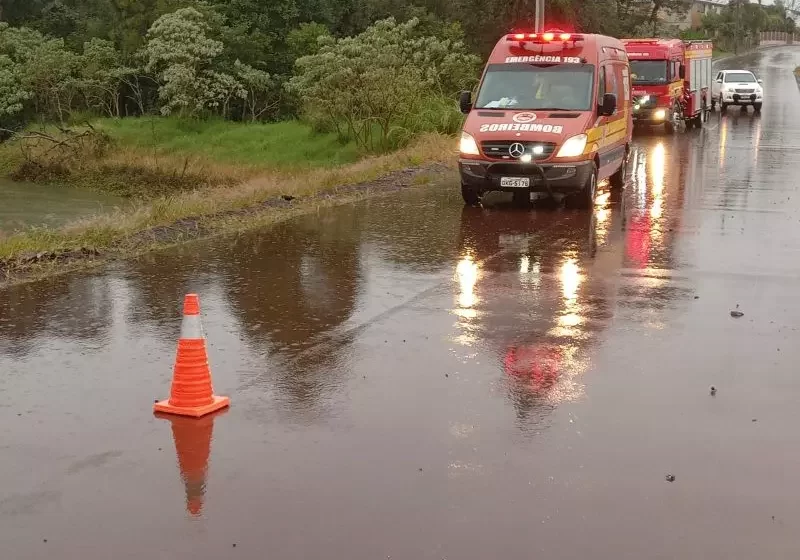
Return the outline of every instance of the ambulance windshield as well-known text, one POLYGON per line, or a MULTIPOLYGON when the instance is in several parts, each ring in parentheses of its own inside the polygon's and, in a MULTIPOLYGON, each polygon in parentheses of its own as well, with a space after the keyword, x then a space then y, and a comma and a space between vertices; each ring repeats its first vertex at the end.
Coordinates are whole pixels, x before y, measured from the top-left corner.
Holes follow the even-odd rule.
POLYGON ((475 108, 481 109, 548 110, 586 111, 592 109, 593 89, 593 66, 585 64, 538 66, 531 64, 492 64, 488 68, 476 100, 475 108))
POLYGON ((662 84, 667 82, 667 61, 663 60, 638 60, 634 61, 630 61, 630 64, 633 84, 662 84))

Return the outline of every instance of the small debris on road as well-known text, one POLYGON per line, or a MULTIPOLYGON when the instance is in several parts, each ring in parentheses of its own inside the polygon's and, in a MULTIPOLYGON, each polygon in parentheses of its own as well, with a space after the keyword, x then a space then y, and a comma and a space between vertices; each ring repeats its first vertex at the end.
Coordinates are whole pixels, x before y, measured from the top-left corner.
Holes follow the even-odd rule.
POLYGON ((753 420, 752 418, 752 422, 754 422, 754 423, 758 421, 758 420, 754 418, 753 420))
POLYGON ((735 318, 739 318, 745 315, 744 314, 744 313, 737 310, 732 310, 730 313, 731 316, 735 318))
POLYGON ((676 478, 675 476, 671 474, 667 474, 665 478, 667 482, 673 482, 677 479, 676 478))
POLYGON ((710 388, 710 394, 713 396, 715 396, 717 391, 716 387, 712 385, 710 388))
POLYGON ((700 299, 700 296, 694 296, 695 301, 696 300, 700 299))

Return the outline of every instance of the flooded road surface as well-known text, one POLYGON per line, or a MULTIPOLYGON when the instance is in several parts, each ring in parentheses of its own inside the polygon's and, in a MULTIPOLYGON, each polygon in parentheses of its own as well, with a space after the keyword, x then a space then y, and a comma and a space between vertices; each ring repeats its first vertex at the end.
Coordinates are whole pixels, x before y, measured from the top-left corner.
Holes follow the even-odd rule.
POLYGON ((109 211, 122 204, 122 200, 116 197, 92 191, 73 188, 17 182, 0 177, 0 234, 30 227, 59 227, 70 221, 91 216, 104 211, 109 211))
POLYGON ((800 179, 800 97, 791 70, 800 63, 800 50, 772 49, 747 60, 766 82, 763 115, 732 109, 684 136, 644 135, 636 141, 628 187, 619 203, 602 196, 594 213, 509 208, 501 197, 489 209, 463 209, 456 184, 429 187, 324 212, 267 231, 156 254, 103 273, 65 277, 2 292, 0 312, 0 535, 5 557, 15 560, 109 558, 432 560, 506 558, 722 559, 793 558, 800 556, 800 503, 794 493, 800 485, 800 344, 800 179), (233 399, 227 413, 195 422, 153 418, 152 402, 168 395, 183 294, 199 292, 216 391, 233 399))

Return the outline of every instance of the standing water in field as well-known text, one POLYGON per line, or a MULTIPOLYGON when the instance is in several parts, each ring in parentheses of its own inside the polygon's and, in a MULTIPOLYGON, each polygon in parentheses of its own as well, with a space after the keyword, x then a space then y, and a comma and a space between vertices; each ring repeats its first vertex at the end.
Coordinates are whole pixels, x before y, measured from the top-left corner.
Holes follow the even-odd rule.
POLYGON ((122 203, 122 199, 93 191, 68 187, 17 182, 4 178, 0 178, 0 233, 9 233, 29 227, 59 227, 70 221, 110 210, 122 203))

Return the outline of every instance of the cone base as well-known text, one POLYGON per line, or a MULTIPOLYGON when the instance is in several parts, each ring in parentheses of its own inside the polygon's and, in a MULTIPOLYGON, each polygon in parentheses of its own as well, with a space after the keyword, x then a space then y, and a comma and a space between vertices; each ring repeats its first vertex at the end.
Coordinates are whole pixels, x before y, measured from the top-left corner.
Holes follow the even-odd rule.
POLYGON ((213 395, 213 402, 208 405, 200 407, 178 407, 170 405, 168 399, 154 404, 154 412, 193 417, 201 417, 229 406, 230 402, 229 397, 219 396, 213 395))

